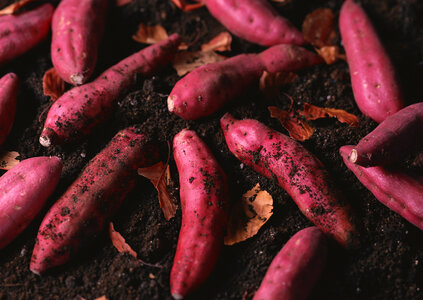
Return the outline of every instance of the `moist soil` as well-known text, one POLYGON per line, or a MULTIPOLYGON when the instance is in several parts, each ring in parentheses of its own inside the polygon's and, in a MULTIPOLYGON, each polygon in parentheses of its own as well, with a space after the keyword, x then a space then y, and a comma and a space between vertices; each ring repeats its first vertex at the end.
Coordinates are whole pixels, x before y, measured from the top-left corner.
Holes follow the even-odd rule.
MULTIPOLYGON (((166 98, 179 78, 170 66, 155 76, 148 78, 137 77, 132 87, 121 96, 112 118, 90 137, 68 145, 43 148, 38 140, 51 101, 42 92, 42 76, 52 66, 50 55, 50 37, 34 49, 1 68, 1 75, 14 71, 20 78, 17 115, 13 129, 2 149, 18 151, 22 159, 43 155, 57 155, 63 159, 64 167, 59 185, 42 212, 18 238, 0 252, 0 299, 93 299, 104 295, 109 299, 170 299, 169 276, 181 222, 180 208, 173 219, 166 221, 159 206, 156 189, 145 179, 140 176, 136 187, 126 198, 122 207, 112 218, 116 230, 121 233, 143 261, 157 265, 153 267, 143 264, 127 254, 120 254, 113 246, 106 232, 100 236, 70 263, 41 277, 30 272, 29 263, 37 231, 43 216, 90 160, 104 147, 117 131, 131 125, 138 125, 163 148, 162 159, 166 160, 168 147, 176 133, 185 127, 197 131, 211 149, 228 176, 232 203, 239 200, 241 195, 258 183, 274 197, 273 215, 254 237, 233 246, 225 246, 214 270, 205 284, 189 299, 250 299, 259 285, 272 259, 291 236, 301 229, 312 225, 302 214, 284 190, 239 162, 227 149, 219 124, 219 118, 228 111, 238 118, 255 118, 276 130, 286 133, 278 121, 269 117, 267 106, 274 105, 287 110, 290 104, 288 94, 299 108, 306 102, 320 106, 344 109, 359 117, 359 128, 354 128, 331 119, 312 121, 316 131, 310 139, 302 144, 322 161, 353 208, 361 236, 359 249, 345 250, 331 242, 327 265, 310 298, 315 299, 423 299, 423 232, 377 201, 344 165, 338 152, 339 146, 356 143, 375 127, 376 123, 361 114, 354 101, 347 64, 343 60, 331 65, 318 66, 299 72, 299 78, 268 99, 254 86, 214 115, 198 121, 185 121, 167 111, 166 98)), ((224 29, 204 8, 190 13, 181 12, 168 0, 135 0, 127 5, 110 9, 95 76, 108 67, 145 46, 134 41, 132 37, 140 23, 163 25, 169 33, 178 32, 194 51, 224 29)), ((423 92, 423 2, 418 0, 362 1, 397 68, 408 104, 421 101, 423 92)), ((330 7, 338 17, 342 0, 319 1, 293 0, 285 6, 276 8, 299 28, 307 14, 320 7, 330 7)), ((262 51, 262 48, 233 37, 232 50, 223 54, 230 56, 242 53, 262 51)), ((422 163, 411 154, 400 166, 422 175, 422 163)), ((179 202, 177 169, 171 155, 170 165, 173 184, 170 190, 179 202)))

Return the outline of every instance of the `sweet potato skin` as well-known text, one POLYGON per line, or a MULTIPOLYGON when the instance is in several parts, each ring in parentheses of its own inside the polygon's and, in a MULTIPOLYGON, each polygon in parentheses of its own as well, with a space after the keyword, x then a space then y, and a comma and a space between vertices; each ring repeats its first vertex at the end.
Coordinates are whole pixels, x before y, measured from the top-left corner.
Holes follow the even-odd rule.
POLYGON ((290 44, 301 45, 305 44, 302 34, 298 29, 294 27, 292 23, 278 14, 266 0, 203 0, 209 11, 212 15, 230 31, 234 34, 248 41, 265 46, 271 46, 279 44, 290 44))
POLYGON ((65 263, 82 248, 94 240, 95 236, 103 230, 105 224, 121 204, 126 195, 131 191, 135 184, 138 168, 148 166, 157 160, 158 151, 154 145, 148 143, 146 136, 140 133, 134 128, 127 128, 117 133, 108 145, 90 161, 77 179, 73 182, 62 196, 51 208, 41 223, 31 261, 30 268, 33 273, 40 274, 54 267, 59 266, 65 263))
POLYGON ((74 85, 80 85, 86 82, 94 70, 96 64, 98 48, 103 34, 105 23, 108 0, 62 0, 55 11, 52 20, 52 32, 51 55, 52 61, 55 68, 60 77, 65 81, 74 85))
POLYGON ((223 238, 227 220, 228 188, 225 174, 206 145, 197 135, 194 131, 183 130, 174 137, 173 146, 175 160, 179 174, 181 206, 182 210, 182 223, 175 256, 170 278, 171 294, 176 299, 180 299, 188 295, 202 284, 207 278, 214 267, 223 244, 223 238))
POLYGON ((354 97, 358 106, 362 113, 379 123, 388 117, 404 107, 404 101, 401 89, 400 89, 393 65, 370 21, 365 12, 360 5, 351 0, 346 0, 341 8, 339 20, 339 27, 349 66, 354 97))
POLYGON ((308 227, 298 232, 292 237, 289 240, 273 260, 262 282, 253 299, 254 300, 275 300, 279 299, 290 300, 306 300, 308 296, 319 277, 324 267, 327 256, 327 240, 323 233, 316 227, 308 227))
POLYGON ((395 212, 399 214, 417 227, 423 230, 423 181, 412 177, 404 172, 391 170, 380 166, 366 168, 352 163, 348 156, 353 148, 353 146, 344 146, 340 148, 340 152, 345 164, 356 176, 359 181, 382 203, 395 212))
POLYGON ((10 132, 12 128, 16 112, 17 99, 18 85, 19 81, 17 75, 13 73, 9 73, 0 78, 0 146, 1 146, 10 132))
POLYGON ((112 113, 119 96, 123 91, 131 85, 135 74, 139 73, 145 76, 148 76, 157 71, 170 62, 173 57, 180 42, 180 38, 177 34, 173 34, 166 40, 148 47, 128 57, 104 72, 95 80, 89 83, 71 89, 54 102, 49 111, 40 138, 40 142, 43 146, 48 147, 53 143, 58 144, 68 142, 89 134, 94 127, 104 122, 112 113))
POLYGON ((62 163, 59 157, 32 157, 24 160, 3 175, 0 179, 0 249, 8 244, 24 230, 40 211, 48 197, 52 194, 60 178, 62 167, 62 163))
POLYGON ((371 132, 363 138, 359 142, 350 155, 351 162, 365 167, 381 165, 386 165, 400 159, 413 152, 423 148, 423 102, 408 106, 388 117, 371 132))
POLYGON ((35 46, 46 37, 50 29, 50 24, 54 9, 51 4, 44 4, 37 8, 17 15, 0 16, 0 66, 10 61, 26 52, 35 46))
POLYGON ((353 247, 357 244, 355 228, 352 223, 350 209, 339 192, 335 187, 329 175, 320 161, 301 145, 290 138, 265 126, 265 125, 253 119, 237 120, 228 113, 221 118, 221 125, 229 149, 239 160, 265 176, 278 182, 279 185, 287 191, 305 216, 325 233, 345 247, 353 247))

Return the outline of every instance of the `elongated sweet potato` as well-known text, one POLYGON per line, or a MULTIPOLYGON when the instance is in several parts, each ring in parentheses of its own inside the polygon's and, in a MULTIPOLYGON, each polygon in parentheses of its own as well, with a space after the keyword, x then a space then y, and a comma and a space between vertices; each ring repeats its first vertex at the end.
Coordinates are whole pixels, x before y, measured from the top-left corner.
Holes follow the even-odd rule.
POLYGON ((180 299, 186 296, 201 285, 208 277, 215 265, 222 245, 227 218, 228 190, 225 173, 220 167, 209 149, 194 131, 183 130, 174 137, 173 146, 175 160, 179 173, 180 193, 182 212, 182 223, 175 256, 170 278, 171 294, 176 299, 180 299))
POLYGON ((229 150, 241 161, 263 175, 276 181, 281 187, 285 189, 299 207, 303 214, 326 234, 334 239, 344 246, 354 246, 356 243, 354 227, 351 222, 350 208, 344 201, 321 162, 301 145, 288 137, 267 127, 258 121, 250 119, 242 120, 237 120, 228 113, 221 118, 221 124, 229 150))
POLYGON ((112 113, 119 96, 125 89, 129 87, 137 72, 145 76, 150 75, 169 63, 173 57, 180 42, 180 38, 177 34, 173 34, 166 40, 148 47, 128 57, 105 71, 94 81, 81 86, 76 87, 67 92, 54 102, 49 111, 40 138, 41 145, 48 147, 54 143, 62 143, 77 139, 85 135, 88 135, 94 127, 104 122, 112 113))
POLYGON ((168 107, 169 111, 174 113, 184 119, 189 120, 193 120, 210 115, 219 109, 225 104, 244 91, 252 84, 257 81, 265 70, 271 73, 283 71, 293 71, 312 66, 323 62, 320 56, 297 46, 289 45, 278 45, 268 49, 257 55, 251 54, 247 55, 243 54, 236 56, 220 62, 205 65, 196 69, 178 81, 172 90, 168 98, 168 107))
POLYGON ((73 182, 62 196, 51 208, 41 223, 31 261, 30 270, 38 274, 65 263, 82 248, 94 240, 95 236, 103 230, 105 224, 121 204, 126 195, 134 188, 137 175, 137 168, 149 166, 157 160, 158 149, 148 142, 146 136, 137 132, 136 128, 127 128, 117 133, 108 145, 90 161, 77 179, 73 182))
POLYGON ((344 146, 340 148, 340 153, 346 165, 357 177, 360 182, 382 203, 392 210, 399 214, 411 223, 423 230, 423 180, 414 178, 403 172, 399 171, 390 170, 386 168, 378 166, 365 168, 352 163, 348 156, 353 148, 353 146, 344 146))
POLYGON ((18 86, 18 79, 17 75, 13 73, 10 73, 3 76, 0 80, 0 146, 1 146, 10 132, 14 121, 16 110, 16 106, 18 86))
POLYGON ((292 237, 289 240, 273 260, 262 282, 253 299, 254 300, 276 300, 280 299, 289 300, 306 300, 308 296, 319 277, 324 267, 327 256, 327 243, 326 238, 322 232, 316 227, 308 227, 298 232, 292 237))
POLYGON ((397 161, 412 152, 423 148, 423 102, 408 106, 388 117, 371 132, 362 139, 360 141, 357 146, 353 148, 349 157, 351 162, 367 167, 369 166, 384 165, 392 162, 397 161))
POLYGON ((94 70, 96 64, 98 47, 103 34, 107 9, 108 0, 62 0, 59 4, 53 16, 52 23, 52 32, 51 55, 53 64, 60 77, 65 81, 74 85, 80 85, 86 82, 94 70))
POLYGON ((339 20, 339 27, 349 66, 353 91, 356 102, 361 112, 379 123, 389 116, 393 114, 404 107, 404 99, 396 77, 394 68, 384 48, 367 15, 360 5, 351 0, 346 0, 341 9, 339 20))
POLYGON ((51 4, 45 4, 35 9, 16 15, 0 16, 0 66, 28 51, 44 39, 47 35, 50 29, 51 20, 54 8, 51 4))
POLYGON ((40 211, 45 202, 54 190, 60 178, 62 167, 62 161, 57 157, 35 157, 24 160, 3 175, 0 179, 0 249, 8 244, 24 230, 40 211))

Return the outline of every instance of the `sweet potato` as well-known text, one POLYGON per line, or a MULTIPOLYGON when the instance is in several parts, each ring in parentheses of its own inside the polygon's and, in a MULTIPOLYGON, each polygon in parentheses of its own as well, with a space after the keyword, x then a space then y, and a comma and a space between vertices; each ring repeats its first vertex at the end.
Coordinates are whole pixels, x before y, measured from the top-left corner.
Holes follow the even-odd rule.
POLYGON ((418 178, 414 178, 404 172, 396 170, 392 170, 379 166, 365 168, 352 163, 348 156, 354 146, 344 146, 340 148, 340 153, 346 165, 357 177, 360 182, 382 203, 392 210, 399 214, 411 223, 423 230, 423 180, 418 178))
POLYGON ((322 232, 316 227, 308 227, 298 232, 292 237, 289 240, 273 260, 262 282, 253 299, 254 300, 275 300, 279 299, 290 300, 303 300, 307 299, 314 285, 318 279, 324 267, 327 256, 327 243, 326 238, 322 232))
POLYGON ((248 41, 265 46, 271 46, 279 44, 292 44, 301 45, 305 44, 302 33, 292 25, 289 21, 278 14, 266 0, 204 0, 198 2, 203 2, 207 7, 210 13, 232 33, 248 41))
POLYGON ((237 120, 228 113, 221 118, 221 124, 229 150, 241 161, 263 175, 276 181, 281 187, 285 189, 299 207, 303 214, 326 234, 334 239, 344 246, 352 246, 356 244, 355 229, 351 222, 350 209, 334 185, 322 163, 301 145, 297 142, 282 134, 267 127, 258 121, 250 119, 242 120, 237 120))
POLYGON ((380 165, 385 165, 392 162, 397 161, 412 152, 423 148, 423 102, 408 106, 388 117, 381 123, 374 130, 364 137, 352 151, 349 157, 351 162, 366 167, 380 165))
POLYGON ((128 57, 105 71, 95 81, 74 88, 67 92, 54 102, 49 111, 40 138, 41 145, 48 147, 53 144, 68 142, 89 134, 94 127, 104 122, 112 113, 119 96, 124 90, 130 86, 136 73, 139 73, 145 76, 151 75, 170 62, 180 42, 179 36, 175 33, 166 40, 148 47, 128 57))
POLYGON ((23 231, 35 217, 39 213, 45 202, 55 189, 60 177, 62 166, 61 160, 57 157, 35 157, 24 160, 3 175, 0 179, 0 249, 7 245, 23 231))
POLYGON ((179 173, 180 193, 182 212, 182 223, 175 256, 170 278, 171 294, 176 299, 180 299, 186 296, 201 285, 207 278, 214 267, 223 244, 223 238, 227 220, 228 190, 226 176, 209 149, 194 131, 183 130, 174 137, 173 146, 175 160, 179 173))
POLYGON ((16 106, 18 86, 18 79, 17 75, 13 73, 10 73, 3 76, 0 80, 0 146, 1 146, 10 132, 14 121, 16 110, 16 106))
POLYGON ((17 15, 0 16, 0 65, 12 60, 34 47, 46 37, 50 29, 50 24, 54 8, 51 4, 45 4, 37 8, 17 15))
POLYGON ((74 85, 80 85, 86 82, 94 70, 97 59, 97 52, 104 30, 108 0, 62 0, 59 4, 53 16, 52 23, 52 32, 51 55, 53 64, 60 77, 65 81, 74 85))
POLYGON ((363 114, 368 116, 378 123, 382 122, 386 118, 404 107, 404 99, 396 77, 394 67, 370 21, 365 12, 360 5, 351 0, 346 0, 341 8, 339 20, 339 27, 349 66, 353 91, 356 103, 363 114))
POLYGON ((124 198, 135 186, 138 168, 149 166, 157 160, 158 152, 155 146, 149 143, 145 135, 138 133, 135 128, 127 128, 117 133, 108 145, 90 161, 77 179, 73 182, 62 196, 51 208, 41 223, 31 261, 30 268, 33 273, 40 274, 54 267, 64 264, 83 247, 93 241, 97 235, 103 230, 104 226, 112 215, 120 206, 124 198))
POLYGON ((168 98, 168 107, 169 111, 174 113, 184 119, 189 120, 193 120, 210 115, 216 111, 226 103, 244 91, 253 83, 258 81, 261 75, 265 70, 271 73, 283 71, 294 71, 324 62, 321 57, 300 47, 291 45, 278 45, 268 49, 257 55, 251 54, 247 55, 243 54, 215 63, 199 67, 178 81, 172 90, 168 98))

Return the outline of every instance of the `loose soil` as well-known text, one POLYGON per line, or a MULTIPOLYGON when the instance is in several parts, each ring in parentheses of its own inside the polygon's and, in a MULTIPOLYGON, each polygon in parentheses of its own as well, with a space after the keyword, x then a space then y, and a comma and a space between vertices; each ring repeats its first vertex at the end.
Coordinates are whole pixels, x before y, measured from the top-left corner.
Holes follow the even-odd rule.
MULTIPOLYGON (((129 255, 117 253, 106 233, 97 239, 89 249, 67 265, 42 277, 32 274, 28 268, 36 234, 43 215, 78 175, 90 159, 101 150, 118 130, 130 125, 140 125, 164 149, 163 160, 167 157, 166 150, 174 135, 183 128, 195 129, 210 147, 228 175, 233 203, 258 182, 274 197, 274 214, 256 236, 242 243, 229 247, 224 247, 215 270, 208 280, 191 299, 250 299, 274 256, 294 233, 312 224, 303 216, 288 195, 271 181, 242 165, 228 150, 219 127, 219 119, 227 110, 239 118, 254 118, 281 132, 285 132, 277 120, 270 118, 267 108, 271 104, 287 110, 290 102, 284 93, 291 96, 300 108, 305 101, 320 106, 344 109, 359 116, 360 128, 352 128, 333 119, 319 120, 312 123, 317 129, 312 138, 302 144, 323 162, 354 209, 361 234, 361 246, 356 250, 347 251, 332 243, 327 266, 310 299, 423 299, 423 233, 381 204, 366 190, 343 164, 338 153, 339 147, 346 144, 354 144, 377 125, 360 113, 353 99, 347 64, 342 61, 330 66, 324 65, 299 72, 298 80, 282 89, 280 94, 268 100, 254 87, 219 112, 203 120, 188 122, 170 114, 167 109, 166 98, 179 78, 171 67, 150 78, 137 77, 132 88, 121 96, 114 114, 110 121, 85 140, 65 146, 44 148, 37 142, 51 100, 42 93, 42 79, 44 72, 52 67, 48 39, 31 51, 1 68, 1 75, 12 71, 18 74, 21 80, 17 115, 12 132, 2 149, 19 151, 22 159, 42 155, 57 155, 64 160, 64 169, 58 188, 39 217, 12 243, 0 252, 0 299, 92 299, 104 295, 109 299, 170 299, 169 276, 181 221, 180 209, 172 220, 166 222, 160 209, 155 189, 148 181, 140 177, 136 188, 129 194, 122 207, 112 219, 116 228, 143 260, 161 266, 157 269, 141 264, 129 255)), ((123 58, 145 46, 132 40, 139 23, 161 24, 170 32, 179 32, 194 50, 225 29, 203 9, 184 14, 167 0, 134 0, 129 5, 110 9, 106 32, 100 51, 96 74, 123 58)), ((408 103, 421 101, 423 77, 423 2, 418 0, 393 0, 377 1, 363 0, 363 5, 373 21, 398 69, 408 103)), ((287 5, 277 9, 299 27, 307 14, 320 7, 329 7, 338 15, 342 0, 293 0, 287 5)), ((230 56, 247 52, 259 52, 262 48, 234 37, 232 51, 224 54, 230 56)), ((402 166, 422 174, 421 164, 410 155, 402 166)), ((171 191, 178 199, 178 174, 172 157, 170 163, 174 185, 171 191)))

